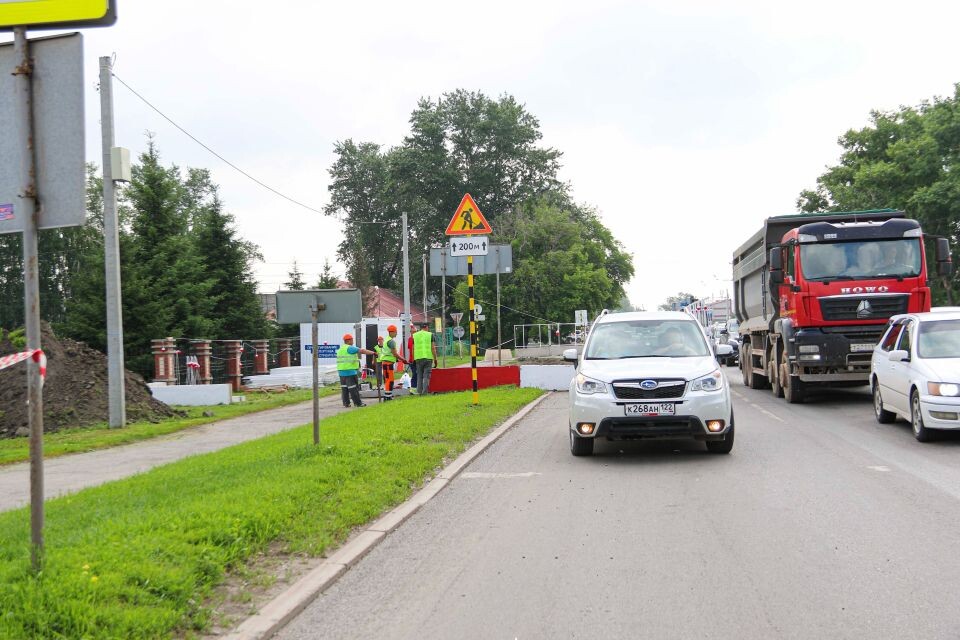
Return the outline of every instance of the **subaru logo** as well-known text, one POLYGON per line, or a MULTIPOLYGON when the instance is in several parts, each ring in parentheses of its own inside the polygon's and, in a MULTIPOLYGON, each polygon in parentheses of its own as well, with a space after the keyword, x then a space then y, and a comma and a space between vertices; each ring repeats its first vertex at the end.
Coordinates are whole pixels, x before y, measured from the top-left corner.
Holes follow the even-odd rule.
POLYGON ((658 388, 658 382, 654 380, 645 380, 640 383, 640 388, 644 390, 652 390, 658 388))
POLYGON ((862 300, 858 306, 856 312, 857 318, 867 318, 872 316, 873 312, 872 308, 868 300, 862 300))

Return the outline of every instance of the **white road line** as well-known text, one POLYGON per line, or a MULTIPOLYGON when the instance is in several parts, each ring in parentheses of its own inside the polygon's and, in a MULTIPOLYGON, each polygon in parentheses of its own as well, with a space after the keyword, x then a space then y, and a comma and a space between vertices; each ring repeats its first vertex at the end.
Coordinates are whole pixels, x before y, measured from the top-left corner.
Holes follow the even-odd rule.
POLYGON ((461 478, 479 479, 500 478, 525 478, 542 475, 538 472, 518 472, 514 473, 504 472, 500 473, 492 472, 464 472, 460 474, 461 478))
POLYGON ((886 466, 882 465, 877 465, 875 466, 867 466, 868 469, 874 470, 880 472, 889 472, 890 468, 886 466))

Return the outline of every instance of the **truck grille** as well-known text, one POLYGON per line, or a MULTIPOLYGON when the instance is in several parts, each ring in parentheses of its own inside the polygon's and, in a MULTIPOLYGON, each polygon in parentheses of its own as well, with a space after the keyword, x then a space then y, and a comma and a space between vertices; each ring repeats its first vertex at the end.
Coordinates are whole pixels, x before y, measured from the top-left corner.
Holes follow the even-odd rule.
POLYGON ((867 320, 886 319, 895 314, 905 313, 908 307, 909 295, 892 295, 834 296, 819 299, 823 320, 867 320))
POLYGON ((686 381, 682 379, 646 379, 634 381, 619 381, 612 383, 615 396, 620 399, 639 400, 646 400, 676 398, 682 397, 686 386, 686 381), (639 386, 644 380, 653 380, 659 384, 655 389, 644 389, 639 386))

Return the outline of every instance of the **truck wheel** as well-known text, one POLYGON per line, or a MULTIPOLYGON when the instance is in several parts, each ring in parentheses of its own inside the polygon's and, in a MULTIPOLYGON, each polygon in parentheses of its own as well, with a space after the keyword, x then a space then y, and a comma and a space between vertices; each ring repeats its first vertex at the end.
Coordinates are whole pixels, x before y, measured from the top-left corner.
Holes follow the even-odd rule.
POLYGON ((759 374, 754 370, 752 368, 752 363, 748 361, 746 366, 750 369, 750 376, 749 387, 752 389, 762 389, 766 388, 768 384, 768 380, 766 375, 759 374))
POLYGON ((748 367, 746 362, 741 356, 740 365, 741 372, 744 386, 751 387, 751 371, 748 367))
POLYGON ((804 403, 806 392, 804 383, 799 378, 799 376, 791 375, 787 375, 783 386, 784 390, 784 397, 788 403, 795 404, 804 403))
POLYGON ((784 396, 782 381, 783 377, 781 372, 776 370, 779 368, 775 361, 771 361, 770 366, 770 374, 769 376, 771 388, 774 397, 781 398, 784 396))
POLYGON ((594 438, 583 438, 574 434, 572 430, 570 430, 570 450, 572 455, 577 457, 586 456, 591 456, 594 448, 594 438))
POLYGON ((894 422, 896 415, 894 413, 884 409, 878 382, 875 379, 872 384, 872 390, 875 413, 876 420, 880 423, 885 424, 894 422))

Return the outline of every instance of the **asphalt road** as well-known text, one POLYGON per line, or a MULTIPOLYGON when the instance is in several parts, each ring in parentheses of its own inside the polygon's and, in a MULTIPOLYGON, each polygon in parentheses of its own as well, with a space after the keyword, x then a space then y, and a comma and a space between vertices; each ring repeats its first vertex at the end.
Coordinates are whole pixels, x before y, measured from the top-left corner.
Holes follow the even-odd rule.
POLYGON ((746 390, 732 370, 738 440, 730 456, 710 455, 697 443, 603 443, 592 458, 573 458, 568 451, 565 393, 556 393, 464 471, 453 483, 348 572, 276 637, 287 640, 311 638, 955 638, 960 637, 960 494, 960 436, 925 445, 915 442, 907 424, 877 425, 866 390, 836 392, 805 405, 788 405, 765 391, 746 390))

